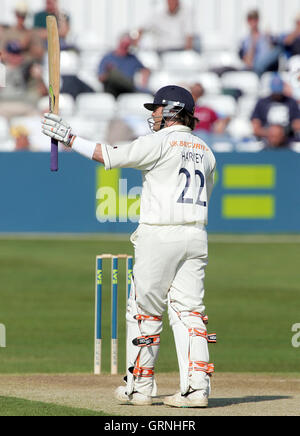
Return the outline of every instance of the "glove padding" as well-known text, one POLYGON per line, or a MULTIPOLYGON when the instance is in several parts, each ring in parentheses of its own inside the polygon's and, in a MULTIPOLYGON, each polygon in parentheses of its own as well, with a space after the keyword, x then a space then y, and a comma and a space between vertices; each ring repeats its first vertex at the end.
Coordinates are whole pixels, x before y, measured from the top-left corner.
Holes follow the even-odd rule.
POLYGON ((72 138, 72 134, 71 127, 59 116, 52 113, 45 113, 42 122, 42 133, 62 143, 66 146, 70 146, 72 138))

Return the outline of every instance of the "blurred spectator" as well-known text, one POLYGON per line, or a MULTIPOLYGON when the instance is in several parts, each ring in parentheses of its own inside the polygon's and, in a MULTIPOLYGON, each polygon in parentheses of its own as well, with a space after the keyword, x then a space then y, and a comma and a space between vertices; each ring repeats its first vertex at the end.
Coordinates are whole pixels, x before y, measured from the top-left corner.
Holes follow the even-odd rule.
POLYGON ((269 128, 274 125, 281 126, 284 130, 287 137, 292 138, 297 138, 300 133, 300 114, 299 107, 296 100, 294 98, 290 97, 285 94, 284 83, 278 74, 274 73, 270 86, 271 94, 264 98, 259 99, 255 107, 251 117, 254 135, 262 139, 267 138, 269 134, 269 128))
POLYGON ((3 25, 1 23, 0 26, 0 41, 2 41, 4 36, 5 29, 3 25))
POLYGON ((6 69, 6 86, 0 89, 0 115, 9 118, 13 116, 31 114, 36 112, 35 105, 40 95, 45 95, 46 89, 45 87, 41 88, 43 83, 41 65, 38 73, 36 68, 30 68, 30 63, 24 63, 24 54, 21 46, 17 41, 8 42, 3 53, 3 59, 6 69), (35 90, 33 93, 33 79, 35 82, 35 90))
POLYGON ((105 55, 101 61, 98 70, 99 81, 103 83, 104 87, 104 91, 112 94, 116 97, 122 93, 128 93, 137 91, 144 92, 149 92, 146 89, 150 72, 137 58, 135 55, 130 53, 130 48, 132 43, 132 39, 128 34, 124 34, 120 39, 117 48, 113 51, 105 55), (137 72, 141 72, 141 81, 142 89, 137 88, 134 81, 134 77, 137 72))
POLYGON ((28 54, 28 59, 25 63, 23 67, 23 75, 25 83, 26 88, 27 100, 35 105, 39 100, 42 97, 48 94, 48 90, 44 81, 43 70, 44 61, 45 49, 43 42, 37 35, 33 34, 30 42, 28 54))
POLYGON ((154 40, 154 49, 159 53, 172 50, 188 50, 193 48, 195 37, 195 28, 192 10, 188 9, 181 4, 179 0, 167 0, 165 8, 158 14, 152 14, 147 21, 138 32, 136 42, 138 44, 142 36, 146 33, 151 34, 154 40))
POLYGON ((28 13, 28 7, 26 1, 19 1, 16 5, 14 10, 16 19, 15 25, 9 27, 3 31, 0 40, 0 51, 6 48, 7 43, 13 41, 17 42, 20 45, 25 59, 28 54, 29 48, 31 40, 32 34, 31 30, 26 28, 25 23, 26 18, 28 13))
POLYGON ((47 37, 46 19, 48 15, 53 15, 57 18, 59 34, 60 38, 61 48, 63 50, 70 48, 74 49, 74 44, 68 41, 70 30, 70 19, 67 14, 62 13, 59 8, 59 4, 58 0, 45 0, 45 9, 39 12, 34 15, 34 21, 33 26, 37 35, 45 41, 47 37))
POLYGON ((30 42, 29 49, 29 62, 38 62, 42 64, 44 61, 44 57, 46 53, 46 50, 43 41, 37 35, 33 34, 33 35, 30 42))
POLYGON ((296 55, 289 60, 287 67, 288 74, 287 79, 287 95, 291 96, 296 99, 299 105, 300 105, 300 56, 296 55))
POLYGON ((45 0, 45 9, 39 12, 34 15, 34 20, 33 27, 36 28, 42 29, 46 29, 46 17, 49 15, 54 15, 58 18, 59 17, 59 13, 58 0, 45 0))
POLYGON ((249 35, 242 41, 239 53, 247 68, 254 71, 260 76, 267 71, 278 71, 278 59, 282 49, 280 46, 274 46, 271 36, 261 32, 259 28, 259 12, 256 10, 250 10, 247 15, 247 21, 249 28, 249 35))
MULTIPOLYGON (((4 64, 2 60, 2 54, 0 51, 0 88, 1 88, 5 86, 6 78, 6 69, 4 64)), ((0 95, 1 97, 1 93, 0 95)))
POLYGON ((75 75, 64 75, 63 77, 62 75, 62 80, 61 93, 69 94, 70 95, 76 100, 77 96, 83 93, 91 93, 95 92, 91 87, 75 75))
POLYGON ((5 99, 11 99, 22 98, 26 90, 25 85, 23 74, 24 55, 22 49, 21 44, 17 41, 11 41, 7 42, 3 52, 3 61, 5 65, 6 69, 6 86, 1 91, 1 100, 5 99))
POLYGON ((79 52, 79 50, 76 45, 75 37, 72 33, 71 31, 70 18, 67 14, 63 13, 59 15, 59 26, 60 46, 61 50, 73 50, 79 52))
POLYGON ((194 99, 195 103, 195 109, 194 116, 200 121, 195 125, 195 130, 203 130, 210 133, 221 134, 225 132, 226 127, 230 120, 230 118, 228 117, 223 118, 216 113, 213 109, 204 105, 201 105, 201 99, 199 103, 199 99, 204 95, 204 88, 200 83, 196 83, 189 89, 194 99))
POLYGON ((287 134, 285 129, 283 126, 274 124, 269 127, 267 131, 267 135, 264 139, 263 142, 264 146, 263 150, 285 149, 290 147, 291 141, 291 140, 287 134))
POLYGON ((11 136, 14 138, 15 142, 15 151, 30 151, 29 133, 28 129, 21 125, 19 125, 11 128, 11 136))
POLYGON ((299 13, 296 17, 295 22, 295 26, 293 30, 288 34, 283 35, 282 40, 285 49, 288 56, 288 57, 300 54, 300 15, 299 13))
POLYGON ((48 89, 44 81, 43 74, 43 65, 36 61, 31 61, 24 69, 24 77, 26 88, 27 100, 33 104, 37 104, 41 97, 48 95, 48 89))

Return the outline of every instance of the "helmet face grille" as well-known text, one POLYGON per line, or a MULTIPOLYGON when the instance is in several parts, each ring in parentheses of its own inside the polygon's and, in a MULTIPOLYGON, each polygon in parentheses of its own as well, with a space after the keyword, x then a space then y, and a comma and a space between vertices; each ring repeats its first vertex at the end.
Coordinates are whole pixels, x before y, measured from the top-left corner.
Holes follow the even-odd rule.
POLYGON ((155 120, 156 118, 160 118, 160 130, 165 127, 167 121, 171 122, 174 121, 174 122, 178 121, 178 115, 183 111, 184 107, 184 103, 170 101, 166 101, 160 106, 164 106, 161 117, 151 117, 147 120, 151 131, 153 132, 155 131, 154 127, 156 122, 155 120))
POLYGON ((178 101, 164 100, 162 100, 162 105, 173 105, 175 107, 182 107, 182 109, 185 105, 185 104, 178 101))
POLYGON ((169 117, 173 118, 175 117, 184 109, 185 105, 184 103, 169 101, 163 104, 167 104, 166 105, 163 110, 163 117, 165 118, 169 118, 169 117))

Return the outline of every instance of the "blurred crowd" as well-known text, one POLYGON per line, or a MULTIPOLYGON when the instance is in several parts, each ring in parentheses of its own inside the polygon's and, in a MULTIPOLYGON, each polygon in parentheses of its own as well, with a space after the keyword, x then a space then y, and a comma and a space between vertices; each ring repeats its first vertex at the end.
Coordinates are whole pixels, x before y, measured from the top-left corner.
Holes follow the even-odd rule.
POLYGON ((264 33, 260 26, 260 14, 258 10, 250 10, 245 17, 249 33, 240 43, 238 50, 203 50, 201 46, 201 32, 196 26, 190 11, 178 0, 165 0, 165 9, 160 15, 154 14, 139 27, 121 35, 115 48, 104 52, 104 47, 97 47, 96 40, 84 47, 78 44, 72 29, 72 17, 60 9, 59 0, 45 0, 44 10, 34 14, 31 27, 27 27, 30 3, 24 0, 15 2, 14 12, 15 22, 11 27, 0 23, 0 86, 4 65, 5 69, 5 86, 0 87, 0 151, 30 150, 35 151, 49 151, 49 141, 40 135, 40 117, 48 108, 47 38, 46 15, 56 15, 58 23, 61 51, 61 88, 60 105, 61 115, 71 123, 76 133, 89 139, 107 141, 111 143, 130 141, 139 135, 148 133, 146 120, 147 116, 141 104, 160 87, 169 84, 177 84, 190 89, 195 101, 195 116, 199 119, 195 132, 217 151, 256 151, 278 149, 300 150, 300 15, 295 17, 288 34, 274 35, 264 33))

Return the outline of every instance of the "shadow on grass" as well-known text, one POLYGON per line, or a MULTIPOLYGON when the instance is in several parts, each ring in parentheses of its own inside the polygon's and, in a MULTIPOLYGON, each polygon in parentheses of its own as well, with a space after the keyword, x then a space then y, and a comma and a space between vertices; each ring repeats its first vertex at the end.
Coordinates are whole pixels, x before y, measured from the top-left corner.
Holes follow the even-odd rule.
POLYGON ((246 397, 226 398, 210 398, 209 401, 209 407, 223 407, 241 404, 250 403, 258 403, 266 401, 272 401, 293 398, 290 396, 244 396, 246 397))
MULTIPOLYGON (((226 398, 209 398, 209 408, 217 408, 224 407, 241 404, 252 403, 258 403, 266 401, 272 401, 292 398, 292 396, 244 396, 246 397, 226 398)), ((159 406, 163 405, 163 401, 162 401, 165 396, 158 396, 154 401, 153 405, 159 406)))

